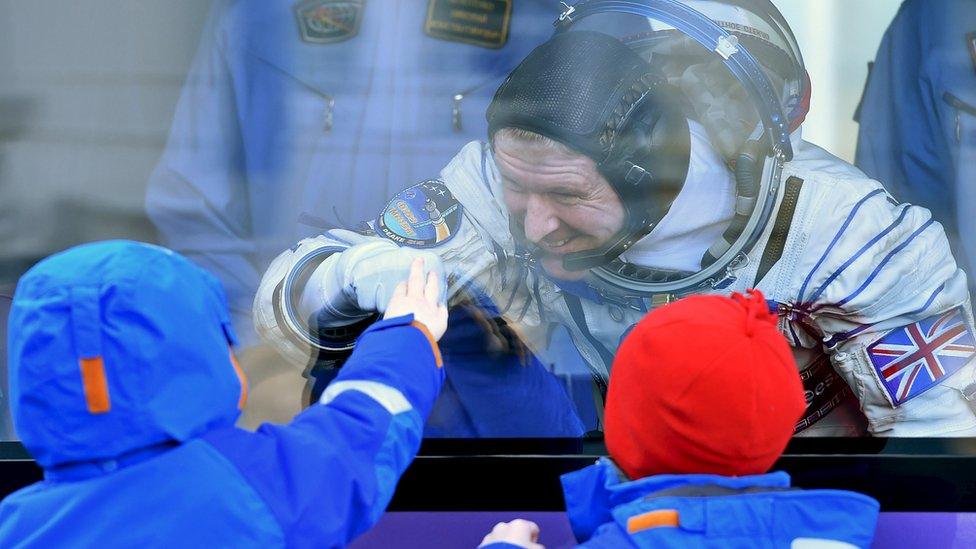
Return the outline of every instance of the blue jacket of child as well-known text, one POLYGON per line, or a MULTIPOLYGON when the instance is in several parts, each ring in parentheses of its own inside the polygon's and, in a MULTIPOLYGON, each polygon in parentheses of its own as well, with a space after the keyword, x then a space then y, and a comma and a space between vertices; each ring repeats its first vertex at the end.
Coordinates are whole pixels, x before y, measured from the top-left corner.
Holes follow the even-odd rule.
MULTIPOLYGON (((658 475, 631 481, 608 459, 603 458, 594 465, 562 476, 568 517, 577 540, 586 548, 616 548, 627 547, 650 548, 788 548, 796 540, 827 540, 847 543, 857 547, 869 547, 873 538, 880 505, 873 499, 864 495, 841 490, 803 490, 791 488, 789 476, 784 472, 738 477, 711 475, 658 475)), ((502 549, 514 547, 508 543, 484 545, 483 549, 502 549)))
POLYGON ((169 250, 131 242, 107 242, 78 247, 43 261, 20 280, 11 313, 9 344, 12 409, 19 436, 44 470, 45 479, 8 496, 0 506, 0 547, 263 546, 340 547, 376 523, 391 498, 397 481, 418 450, 422 429, 443 379, 439 351, 425 329, 407 316, 378 322, 362 335, 355 352, 320 400, 285 426, 265 425, 253 433, 233 427, 246 395, 246 383, 229 350, 235 340, 222 290, 215 278, 169 250))

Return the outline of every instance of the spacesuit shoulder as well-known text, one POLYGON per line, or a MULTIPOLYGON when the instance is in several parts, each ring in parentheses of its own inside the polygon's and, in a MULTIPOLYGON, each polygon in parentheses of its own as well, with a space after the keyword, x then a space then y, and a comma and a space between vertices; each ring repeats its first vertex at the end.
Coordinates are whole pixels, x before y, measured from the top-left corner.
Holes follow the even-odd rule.
POLYGON ((827 179, 833 181, 853 179, 868 179, 864 172, 855 166, 833 155, 824 149, 814 144, 802 140, 796 148, 796 153, 793 159, 784 166, 784 173, 788 176, 796 176, 802 179, 827 179))
POLYGON ((858 316, 860 322, 879 321, 906 313, 922 302, 937 288, 956 275, 957 268, 941 225, 933 220, 929 211, 923 207, 898 202, 889 195, 880 182, 868 178, 852 166, 823 152, 811 155, 790 168, 787 175, 802 178, 804 185, 794 244, 796 255, 791 290, 796 303, 812 312, 832 312, 839 315, 858 316))
POLYGON ((376 235, 390 240, 399 245, 417 248, 431 248, 435 253, 447 247, 469 246, 474 237, 489 245, 494 242, 506 248, 511 240, 506 211, 503 206, 495 168, 486 146, 479 142, 470 142, 441 171, 439 178, 426 180, 410 185, 396 194, 370 224, 376 235))

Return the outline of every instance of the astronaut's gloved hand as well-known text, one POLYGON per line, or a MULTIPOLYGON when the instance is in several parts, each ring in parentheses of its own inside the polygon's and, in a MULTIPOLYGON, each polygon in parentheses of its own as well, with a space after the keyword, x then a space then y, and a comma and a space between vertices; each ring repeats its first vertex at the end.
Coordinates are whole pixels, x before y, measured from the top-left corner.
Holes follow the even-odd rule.
POLYGON ((334 325, 345 325, 356 321, 375 311, 384 312, 397 284, 407 279, 413 260, 419 258, 423 260, 422 270, 424 277, 433 272, 439 281, 439 302, 445 302, 446 286, 443 264, 435 253, 399 246, 384 240, 375 240, 355 245, 326 259, 311 275, 303 290, 299 304, 299 313, 307 318, 323 310, 325 318, 319 315, 319 320, 334 325))

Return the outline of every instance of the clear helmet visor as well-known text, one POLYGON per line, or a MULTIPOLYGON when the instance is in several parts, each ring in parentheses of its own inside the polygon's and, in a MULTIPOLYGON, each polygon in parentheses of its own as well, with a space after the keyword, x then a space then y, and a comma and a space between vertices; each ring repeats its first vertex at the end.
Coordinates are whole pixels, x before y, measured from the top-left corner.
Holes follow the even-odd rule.
POLYGON ((799 126, 805 116, 809 103, 809 85, 796 41, 781 14, 770 2, 759 0, 652 0, 616 2, 589 0, 577 4, 567 11, 558 27, 563 32, 579 30, 596 31, 611 35, 627 44, 667 75, 669 82, 687 98, 696 118, 705 126, 716 148, 728 159, 734 158, 742 145, 760 124, 765 125, 774 145, 779 143, 789 150, 788 134, 799 126), (714 23, 707 29, 703 21, 714 23))

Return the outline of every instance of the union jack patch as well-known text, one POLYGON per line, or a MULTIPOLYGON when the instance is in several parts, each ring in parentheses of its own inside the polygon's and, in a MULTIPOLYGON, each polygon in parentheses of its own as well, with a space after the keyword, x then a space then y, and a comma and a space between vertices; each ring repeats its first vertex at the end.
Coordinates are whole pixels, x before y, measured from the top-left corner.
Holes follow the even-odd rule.
POLYGON ((893 405, 897 406, 923 393, 960 369, 976 354, 976 338, 962 307, 957 307, 944 313, 930 317, 913 324, 892 330, 883 337, 867 347, 867 354, 893 405))

